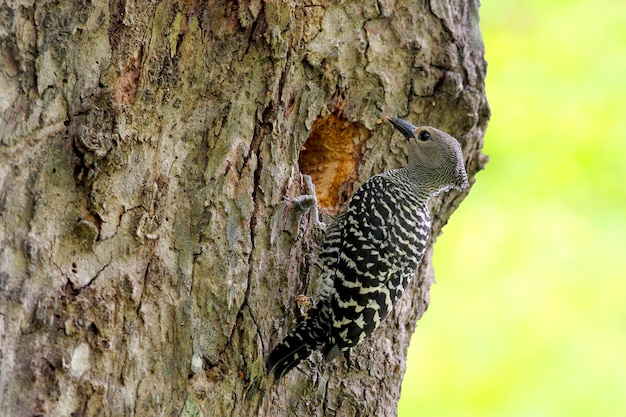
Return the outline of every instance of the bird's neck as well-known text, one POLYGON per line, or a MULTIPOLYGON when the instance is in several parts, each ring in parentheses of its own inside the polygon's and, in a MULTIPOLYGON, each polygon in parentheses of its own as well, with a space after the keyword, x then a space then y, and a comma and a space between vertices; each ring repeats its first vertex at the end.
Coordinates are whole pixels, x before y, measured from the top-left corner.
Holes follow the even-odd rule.
POLYGON ((429 199, 441 191, 430 179, 427 175, 411 167, 406 167, 389 171, 382 174, 386 176, 399 187, 415 195, 422 204, 426 205, 429 199))

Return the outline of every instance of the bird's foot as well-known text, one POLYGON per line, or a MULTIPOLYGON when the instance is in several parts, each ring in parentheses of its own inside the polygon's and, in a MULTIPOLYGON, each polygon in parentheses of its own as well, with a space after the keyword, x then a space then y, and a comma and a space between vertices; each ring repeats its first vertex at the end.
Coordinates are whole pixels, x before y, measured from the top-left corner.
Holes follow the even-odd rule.
POLYGON ((296 205, 301 211, 311 210, 311 215, 314 228, 314 237, 316 241, 320 242, 325 233, 326 228, 326 224, 320 221, 319 216, 318 202, 315 190, 315 187, 310 176, 308 175, 303 175, 305 185, 307 194, 294 197, 284 197, 284 199, 296 205))

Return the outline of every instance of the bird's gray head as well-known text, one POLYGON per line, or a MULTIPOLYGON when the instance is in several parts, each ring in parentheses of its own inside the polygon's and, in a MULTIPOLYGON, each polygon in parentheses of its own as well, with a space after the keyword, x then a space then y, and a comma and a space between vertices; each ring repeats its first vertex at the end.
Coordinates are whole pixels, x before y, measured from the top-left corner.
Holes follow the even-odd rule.
POLYGON ((467 175, 464 164, 464 160, 459 142, 448 134, 435 128, 428 126, 417 127, 406 121, 395 117, 386 118, 403 134, 410 144, 409 163, 406 170, 410 175, 414 176, 420 187, 425 188, 430 192, 434 193, 451 188, 463 189, 469 186, 467 175))

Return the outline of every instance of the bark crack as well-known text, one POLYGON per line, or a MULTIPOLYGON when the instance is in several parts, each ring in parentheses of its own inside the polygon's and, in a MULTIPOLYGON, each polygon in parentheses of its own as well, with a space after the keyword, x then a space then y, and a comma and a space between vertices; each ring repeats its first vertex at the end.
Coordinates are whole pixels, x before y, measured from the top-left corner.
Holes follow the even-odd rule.
POLYGON ((331 379, 326 379, 325 385, 324 388, 324 392, 322 405, 323 415, 328 415, 329 390, 330 380, 331 379))
POLYGON ((112 260, 110 259, 103 267, 99 269, 93 277, 85 284, 81 286, 76 285, 71 279, 68 279, 69 284, 74 292, 79 293, 83 290, 89 287, 100 275, 108 266, 110 266, 112 260))
POLYGON ((139 314, 142 305, 143 299, 147 285, 148 280, 148 276, 151 264, 152 264, 152 258, 151 258, 148 263, 145 270, 143 277, 143 283, 140 296, 138 302, 137 308, 136 309, 136 313, 139 314))
POLYGON ((250 266, 255 253, 256 231, 256 225, 258 216, 259 202, 256 200, 260 197, 258 191, 261 190, 261 184, 260 173, 262 169, 262 162, 259 153, 261 142, 261 133, 257 127, 257 131, 251 145, 251 149, 248 155, 248 159, 254 152, 257 156, 257 164, 253 173, 252 210, 249 225, 250 231, 251 249, 247 261, 248 268, 247 281, 247 286, 242 307, 242 311, 244 306, 248 308, 250 316, 256 327, 256 332, 259 338, 263 351, 265 348, 258 324, 252 310, 249 306, 248 302, 251 290, 252 274, 253 270, 250 266))
POLYGON ((441 25, 445 33, 445 34, 449 35, 452 40, 455 40, 455 36, 452 30, 453 29, 448 26, 448 22, 443 18, 437 14, 434 10, 432 6, 432 1, 428 1, 427 4, 429 10, 431 14, 437 18, 441 23, 441 25))

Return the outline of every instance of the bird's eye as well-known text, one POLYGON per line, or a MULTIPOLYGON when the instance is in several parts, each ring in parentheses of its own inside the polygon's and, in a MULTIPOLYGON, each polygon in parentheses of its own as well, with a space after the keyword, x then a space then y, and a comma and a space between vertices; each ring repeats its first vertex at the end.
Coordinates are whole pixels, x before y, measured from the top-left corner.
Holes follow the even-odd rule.
POLYGON ((418 135, 418 139, 423 142, 427 141, 431 139, 431 136, 429 132, 425 131, 421 131, 418 135))

